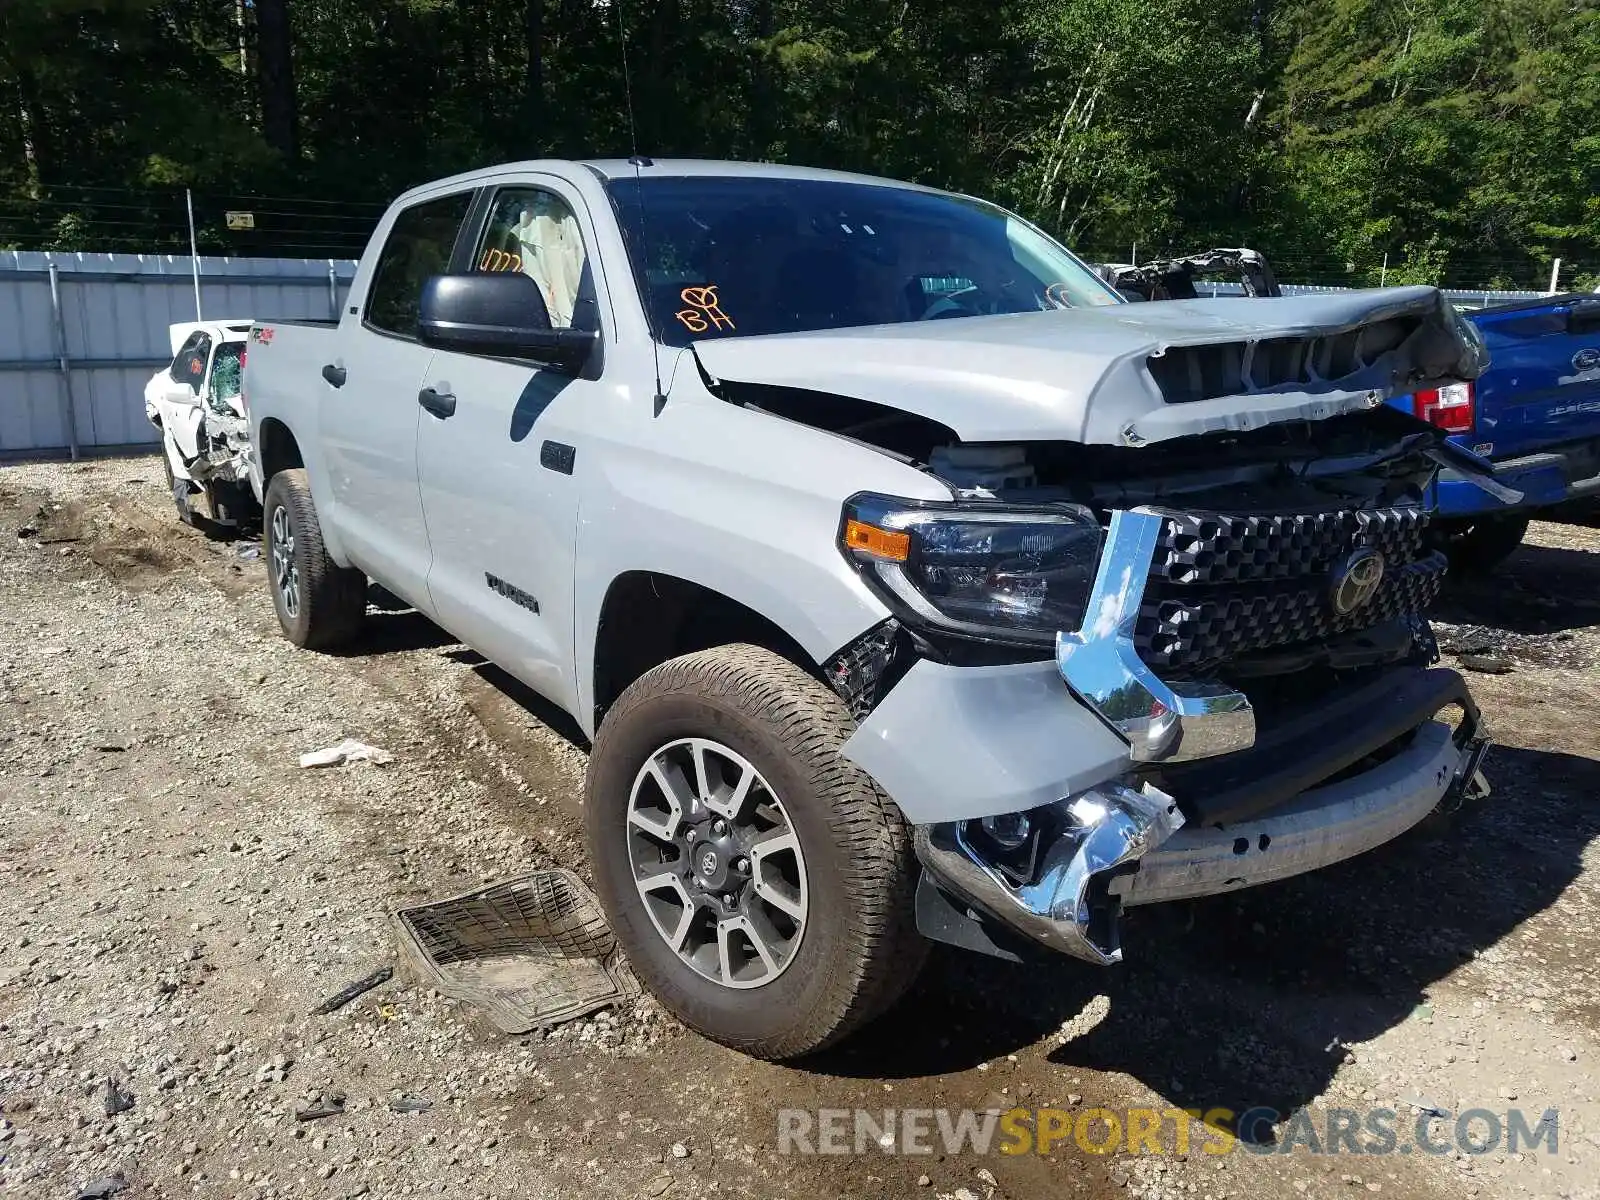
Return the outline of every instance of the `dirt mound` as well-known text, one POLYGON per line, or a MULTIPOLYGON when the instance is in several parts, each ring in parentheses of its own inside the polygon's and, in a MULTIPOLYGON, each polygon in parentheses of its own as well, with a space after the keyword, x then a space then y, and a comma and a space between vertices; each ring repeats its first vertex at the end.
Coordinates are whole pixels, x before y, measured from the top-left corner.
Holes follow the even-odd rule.
POLYGON ((96 568, 129 590, 146 591, 168 586, 187 586, 190 579, 184 567, 201 570, 220 584, 241 583, 232 543, 224 536, 183 525, 168 506, 150 505, 148 495, 109 491, 102 495, 55 499, 45 492, 29 488, 0 488, 0 532, 96 568))

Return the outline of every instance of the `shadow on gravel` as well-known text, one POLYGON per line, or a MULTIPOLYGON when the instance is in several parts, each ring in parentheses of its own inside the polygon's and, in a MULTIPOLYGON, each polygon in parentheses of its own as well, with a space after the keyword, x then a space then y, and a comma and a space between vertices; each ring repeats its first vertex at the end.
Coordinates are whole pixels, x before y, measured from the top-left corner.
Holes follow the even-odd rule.
POLYGON ((1600 832, 1600 761, 1560 753, 1501 747, 1487 766, 1496 795, 1449 818, 1434 818, 1397 842, 1326 871, 1224 897, 1131 911, 1125 933, 1126 964, 1106 971, 1065 960, 1022 966, 941 950, 911 996, 878 1028, 807 1064, 815 1070, 852 1077, 917 1077, 967 1069, 1049 1037, 1099 993, 1109 998, 1109 1012, 1091 1029, 1076 1028, 1048 1054, 1062 1072, 1053 1098, 1062 1099, 1075 1070, 1127 1072, 1177 1107, 1229 1108, 1238 1114, 1262 1105, 1286 1114, 1324 1091, 1345 1054, 1342 1044, 1367 1041, 1416 1014, 1430 986, 1541 912, 1578 876, 1584 850, 1600 832))
POLYGON ((403 600, 376 584, 368 584, 368 613, 360 636, 348 645, 334 649, 331 653, 338 657, 364 657, 368 655, 429 649, 458 645, 458 640, 403 600))
POLYGON ((1454 578, 1429 615, 1433 619, 1455 625, 1488 626, 1519 634, 1546 634, 1600 625, 1600 555, 1587 551, 1524 544, 1492 574, 1454 578))
MULTIPOLYGON (((587 754, 591 744, 582 729, 569 714, 470 648, 463 647, 446 653, 445 657, 472 668, 480 678, 526 712, 528 716, 587 754)), ((514 748, 516 730, 506 730, 507 739, 503 744, 514 748)), ((479 713, 480 718, 492 726, 496 724, 489 713, 479 713)))

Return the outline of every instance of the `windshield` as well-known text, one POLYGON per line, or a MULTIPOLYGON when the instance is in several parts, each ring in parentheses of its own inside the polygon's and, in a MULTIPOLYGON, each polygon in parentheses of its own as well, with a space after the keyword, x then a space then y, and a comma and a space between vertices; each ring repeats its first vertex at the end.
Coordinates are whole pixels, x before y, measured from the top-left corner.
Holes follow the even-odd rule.
POLYGON ((219 399, 231 398, 241 393, 242 371, 242 360, 247 343, 242 342, 224 342, 218 347, 212 369, 212 395, 219 399))
POLYGON ((780 333, 1116 304, 1121 299, 1073 255, 1025 222, 990 204, 951 195, 860 183, 716 175, 615 180, 608 186, 655 332, 662 341, 679 347, 701 338, 780 333))

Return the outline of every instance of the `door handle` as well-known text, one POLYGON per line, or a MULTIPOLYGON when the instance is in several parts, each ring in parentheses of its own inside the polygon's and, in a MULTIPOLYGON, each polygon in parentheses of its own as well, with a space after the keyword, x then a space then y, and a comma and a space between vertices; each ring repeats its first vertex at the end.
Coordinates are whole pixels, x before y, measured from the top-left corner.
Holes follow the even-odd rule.
POLYGON ((347 371, 342 365, 330 364, 325 364, 321 369, 322 376, 327 383, 336 388, 340 388, 345 384, 347 377, 347 371))
POLYGON ((448 392, 440 392, 432 387, 425 387, 418 394, 418 403, 433 415, 441 419, 447 418, 453 415, 456 409, 456 396, 448 392))

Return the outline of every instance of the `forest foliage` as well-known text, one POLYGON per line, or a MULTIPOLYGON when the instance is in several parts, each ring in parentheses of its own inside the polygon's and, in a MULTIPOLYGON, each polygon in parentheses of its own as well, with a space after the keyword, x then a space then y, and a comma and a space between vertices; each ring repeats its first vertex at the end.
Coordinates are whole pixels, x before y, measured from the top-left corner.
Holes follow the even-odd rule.
POLYGON ((236 253, 355 254, 383 206, 398 190, 444 174, 516 158, 643 154, 763 159, 868 171, 986 195, 1022 212, 1090 256, 1115 259, 1238 243, 1265 249, 1283 279, 1321 283, 1434 282, 1473 287, 1544 286, 1557 256, 1568 284, 1600 269, 1600 0, 337 0, 0 0, 0 247, 179 250, 187 238, 182 196, 192 188, 205 249, 236 253), (224 213, 252 211, 254 231, 228 230, 224 213))

